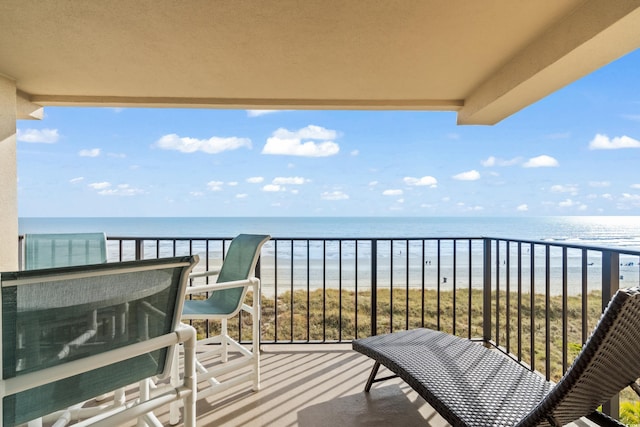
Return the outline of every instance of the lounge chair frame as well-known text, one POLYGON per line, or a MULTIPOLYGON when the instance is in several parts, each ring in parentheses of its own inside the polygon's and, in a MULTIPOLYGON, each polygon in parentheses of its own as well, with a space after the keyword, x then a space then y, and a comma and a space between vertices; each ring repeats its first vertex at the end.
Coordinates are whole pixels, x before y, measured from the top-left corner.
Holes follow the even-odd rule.
POLYGON ((630 385, 637 393, 640 389, 636 382, 640 374, 640 288, 620 289, 609 303, 597 326, 571 366, 557 384, 550 383, 539 374, 518 363, 513 359, 478 342, 427 329, 410 330, 360 339, 353 342, 353 349, 373 359, 375 363, 364 390, 368 393, 373 383, 386 378, 375 379, 379 366, 383 365, 407 383, 453 426, 560 426, 584 417, 604 426, 619 426, 624 425, 597 411, 598 407, 624 388, 630 385))

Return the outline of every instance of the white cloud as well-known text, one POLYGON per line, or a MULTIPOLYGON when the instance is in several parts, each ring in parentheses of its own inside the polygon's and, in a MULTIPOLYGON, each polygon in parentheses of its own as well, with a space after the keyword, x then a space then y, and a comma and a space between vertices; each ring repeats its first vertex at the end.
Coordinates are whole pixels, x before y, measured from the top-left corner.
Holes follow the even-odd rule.
POLYGON ((274 192, 285 191, 286 189, 280 185, 274 184, 268 184, 263 187, 263 191, 268 192, 274 192))
POLYGON ((430 176, 424 176, 420 178, 410 177, 404 177, 403 180, 406 185, 413 186, 428 186, 432 188, 437 188, 437 178, 430 176))
POLYGON ((370 181, 368 185, 371 187, 376 186, 380 183, 377 181, 371 181, 371 183, 370 181))
POLYGON ((107 182, 99 182, 97 183, 92 183, 88 184, 89 187, 95 190, 102 190, 111 187, 111 183, 107 182))
POLYGON ((339 150, 339 145, 333 141, 337 136, 337 131, 326 129, 319 126, 310 125, 297 131, 290 131, 283 128, 277 129, 267 141, 262 151, 262 154, 282 155, 287 155, 309 157, 326 157, 338 154, 339 150), (309 141, 311 140, 316 140, 321 142, 309 141), (308 141, 302 142, 306 139, 308 141))
POLYGON ((550 167, 555 167, 559 166, 558 161, 554 158, 550 156, 546 155, 542 155, 537 157, 531 158, 523 164, 523 167, 527 168, 550 167))
POLYGON ((101 154, 101 149, 99 148, 94 148, 92 149, 85 149, 78 151, 78 155, 82 157, 97 157, 101 154))
POLYGON ((631 184, 630 187, 636 189, 640 189, 640 184, 631 184))
POLYGON ((251 177, 246 179, 246 182, 254 184, 258 184, 263 182, 264 180, 264 178, 262 177, 251 177))
POLYGON ((78 183, 84 181, 84 177, 75 177, 77 178, 72 178, 69 182, 73 184, 78 183))
POLYGON ((199 139, 187 137, 181 137, 176 134, 169 134, 161 137, 154 145, 154 146, 164 150, 175 150, 184 153, 191 153, 201 151, 210 154, 214 154, 237 149, 243 147, 252 148, 251 140, 247 138, 231 137, 226 138, 216 137, 212 137, 208 139, 199 139))
POLYGON ((236 181, 231 181, 226 184, 229 186, 237 186, 238 184, 238 182, 236 181))
POLYGON ((472 171, 463 172, 453 176, 453 179, 464 181, 472 181, 479 180, 481 176, 479 172, 475 170, 470 170, 472 171))
POLYGON ((401 195, 403 194, 403 190, 399 189, 387 189, 389 190, 384 190, 382 194, 386 196, 396 196, 401 195))
POLYGON ((323 192, 320 197, 324 200, 344 200, 349 199, 349 196, 345 193, 341 191, 334 191, 330 192, 323 192))
POLYGON ((220 181, 211 181, 207 183, 207 188, 211 191, 222 191, 222 187, 224 184, 224 182, 220 181))
POLYGON ((128 184, 120 184, 114 188, 113 188, 111 183, 107 182, 101 182, 97 183, 92 183, 87 185, 94 190, 97 190, 97 194, 105 196, 133 196, 141 194, 144 194, 144 190, 132 187, 128 184))
POLYGON ((588 183, 590 187, 599 188, 603 188, 608 187, 612 184, 608 181, 592 181, 588 183))
POLYGON ((302 177, 277 177, 273 179, 272 184, 281 185, 301 185, 309 181, 309 180, 306 179, 302 177))
POLYGON ((197 197, 200 197, 204 195, 204 193, 199 191, 193 191, 189 193, 191 196, 197 197))
POLYGON ((18 128, 17 132, 16 137, 18 141, 32 143, 56 143, 59 139, 58 129, 27 129, 23 130, 18 128))
POLYGON ((281 112, 290 111, 288 110, 246 110, 247 112, 247 116, 250 117, 257 117, 265 115, 277 113, 281 112))
POLYGON ((519 156, 512 159, 504 159, 498 158, 494 156, 491 156, 484 160, 481 161, 482 166, 487 167, 501 166, 502 167, 512 166, 517 164, 521 162, 522 160, 519 156))
POLYGON ((237 193, 235 197, 238 199, 244 199, 248 197, 248 194, 244 193, 239 193, 238 195, 237 193))
POLYGON ((561 207, 571 207, 577 205, 575 204, 577 203, 570 199, 567 199, 557 204, 561 207))
POLYGON ((526 204, 521 204, 515 209, 518 211, 525 212, 529 210, 528 205, 526 204))
POLYGON ((359 154, 359 150, 355 149, 357 150, 352 150, 350 154, 353 156, 358 156, 359 154))
POLYGON ((578 185, 572 184, 569 184, 565 185, 553 185, 550 189, 551 192, 562 193, 570 193, 574 195, 578 193, 578 185))
POLYGON ((594 138, 589 145, 589 149, 594 150, 599 150, 631 148, 640 148, 640 141, 627 136, 615 137, 611 139, 607 136, 602 134, 597 134, 594 138))
POLYGON ((285 138, 293 137, 301 139, 308 139, 325 140, 336 139, 338 135, 337 131, 324 128, 320 126, 314 125, 308 125, 307 127, 300 129, 296 132, 292 132, 283 128, 278 129, 274 132, 274 136, 278 137, 285 138))
POLYGON ((107 188, 102 190, 98 192, 98 194, 108 196, 133 196, 145 193, 140 189, 132 187, 128 184, 121 184, 114 188, 107 188))
POLYGON ((639 200, 640 200, 640 195, 634 195, 627 193, 623 193, 622 195, 624 199, 639 200))
POLYGON ((487 160, 483 160, 482 159, 481 164, 486 167, 491 167, 496 165, 497 159, 496 157, 492 156, 490 156, 487 160))

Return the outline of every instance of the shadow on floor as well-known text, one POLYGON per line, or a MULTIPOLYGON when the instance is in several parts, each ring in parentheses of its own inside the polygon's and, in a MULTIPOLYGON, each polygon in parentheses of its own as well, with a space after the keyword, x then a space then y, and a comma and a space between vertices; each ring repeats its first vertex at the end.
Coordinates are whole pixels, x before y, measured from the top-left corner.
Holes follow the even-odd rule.
POLYGON ((298 426, 302 427, 339 426, 388 426, 391 419, 394 425, 411 426, 419 426, 423 427, 428 424, 419 411, 422 402, 413 403, 397 384, 382 387, 376 388, 370 393, 361 392, 342 397, 335 398, 318 404, 306 407, 298 411, 298 426))

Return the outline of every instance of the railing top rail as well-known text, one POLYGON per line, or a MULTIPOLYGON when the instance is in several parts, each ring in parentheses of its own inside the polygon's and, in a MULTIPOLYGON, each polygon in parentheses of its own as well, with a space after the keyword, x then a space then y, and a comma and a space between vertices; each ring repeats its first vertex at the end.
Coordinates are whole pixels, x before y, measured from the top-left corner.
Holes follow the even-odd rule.
MULTIPOLYGON (((338 241, 342 240, 357 241, 384 241, 397 240, 401 241, 412 240, 483 240, 483 237, 473 236, 441 236, 419 237, 407 237, 402 237, 272 237, 271 240, 302 241, 338 241)), ((176 237, 165 236, 161 237, 155 236, 151 237, 139 236, 107 236, 107 240, 177 240, 181 241, 196 240, 202 241, 211 240, 215 241, 222 240, 230 240, 234 237, 205 237, 201 236, 195 237, 184 236, 176 237)))
MULTIPOLYGON (((477 241, 490 240, 494 241, 549 246, 573 249, 579 249, 603 252, 613 251, 622 254, 634 256, 640 256, 640 250, 631 249, 613 246, 604 246, 589 244, 571 243, 556 241, 528 239, 523 239, 504 237, 478 236, 441 236, 419 237, 403 237, 398 236, 394 237, 271 237, 275 241, 378 241, 382 242, 387 241, 458 241, 462 240, 467 241, 477 241)), ((228 241, 233 240, 233 236, 160 236, 107 236, 107 240, 122 241, 228 241)), ((24 235, 19 235, 19 240, 23 239, 24 235)))
POLYGON ((591 245, 584 244, 542 240, 533 240, 509 238, 497 237, 485 237, 485 239, 508 242, 529 244, 559 247, 564 247, 574 249, 582 249, 602 252, 613 251, 627 255, 640 256, 640 250, 629 249, 620 247, 591 245))

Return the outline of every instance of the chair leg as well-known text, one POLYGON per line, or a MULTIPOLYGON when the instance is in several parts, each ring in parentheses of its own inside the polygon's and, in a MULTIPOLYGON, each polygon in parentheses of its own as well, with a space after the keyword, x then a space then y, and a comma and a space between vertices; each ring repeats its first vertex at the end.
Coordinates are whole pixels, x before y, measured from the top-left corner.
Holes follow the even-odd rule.
MULTIPOLYGON (((141 403, 150 399, 150 394, 149 379, 145 379, 139 382, 139 399, 141 403)), ((139 416, 137 422, 137 427, 149 427, 143 416, 139 416)))
MULTIPOLYGON (((170 379, 170 383, 172 387, 177 387, 180 385, 179 370, 179 351, 181 346, 176 345, 174 352, 172 364, 171 369, 170 379)), ((180 419, 180 401, 175 401, 170 404, 170 413, 169 422, 171 425, 175 425, 179 423, 180 419)))
POLYGON ((369 392, 374 381, 380 366, 380 362, 376 361, 373 367, 369 377, 365 386, 365 392, 369 392))
POLYGON ((369 377, 365 386, 365 392, 369 392, 373 383, 385 381, 389 379, 398 378, 398 375, 393 374, 385 377, 377 378, 376 380, 376 376, 378 372, 380 366, 380 362, 376 361, 373 367, 369 377))
POLYGON ((253 391, 260 391, 260 320, 261 315, 260 294, 260 285, 258 281, 257 283, 254 283, 253 290, 252 325, 252 349, 254 365, 253 391))
POLYGON ((221 343, 222 347, 221 360, 225 364, 228 360, 228 343, 227 338, 228 334, 227 323, 227 319, 222 319, 221 322, 221 343))

